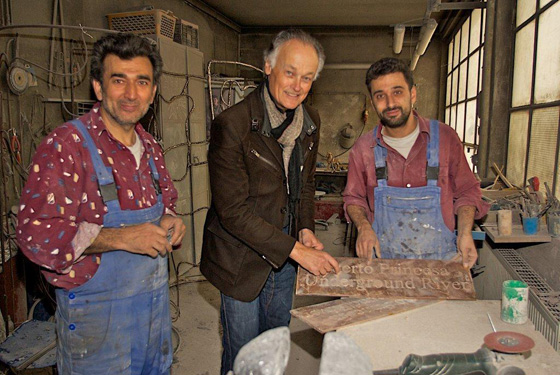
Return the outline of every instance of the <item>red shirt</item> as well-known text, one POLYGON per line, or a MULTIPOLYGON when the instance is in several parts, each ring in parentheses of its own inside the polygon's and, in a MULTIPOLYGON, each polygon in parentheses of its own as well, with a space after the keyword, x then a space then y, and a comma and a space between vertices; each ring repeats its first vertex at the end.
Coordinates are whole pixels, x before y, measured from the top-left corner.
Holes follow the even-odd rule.
MULTIPOLYGON (((29 175, 22 193, 18 216, 17 241, 22 251, 29 259, 45 268, 43 272, 49 282, 58 287, 70 289, 83 284, 95 274, 100 262, 101 254, 82 255, 84 251, 93 241, 101 229, 106 208, 101 198, 89 153, 83 145, 81 135, 73 125, 64 124, 45 137, 34 155, 29 175)), ((128 148, 111 136, 104 124, 99 113, 100 103, 97 103, 91 111, 80 118, 88 130, 95 143, 104 164, 112 167, 120 203, 122 209, 135 210, 149 207, 158 202, 148 161, 151 154, 160 174, 160 184, 165 208, 173 210, 177 194, 165 165, 161 148, 139 123, 134 128, 144 146, 139 168, 134 157, 128 148)))
MULTIPOLYGON (((346 187, 343 194, 345 212, 349 204, 363 207, 366 211, 369 221, 373 223, 374 213, 374 188, 378 186, 375 171, 374 147, 378 142, 387 148, 388 185, 396 187, 415 187, 426 186, 427 182, 426 174, 427 158, 426 152, 430 136, 429 120, 419 116, 416 112, 412 113, 417 117, 420 130, 418 137, 406 159, 399 153, 385 143, 381 134, 382 124, 379 125, 375 137, 372 130, 358 139, 349 154, 349 167, 346 187)), ((455 215, 460 206, 474 206, 476 210, 475 218, 479 219, 487 213, 489 207, 481 198, 480 184, 476 179, 468 164, 463 150, 463 146, 454 129, 440 122, 439 159, 440 163, 439 170, 438 185, 441 189, 441 202, 443 219, 448 228, 453 231, 455 227, 455 215)), ((346 214, 347 220, 351 219, 346 214)))

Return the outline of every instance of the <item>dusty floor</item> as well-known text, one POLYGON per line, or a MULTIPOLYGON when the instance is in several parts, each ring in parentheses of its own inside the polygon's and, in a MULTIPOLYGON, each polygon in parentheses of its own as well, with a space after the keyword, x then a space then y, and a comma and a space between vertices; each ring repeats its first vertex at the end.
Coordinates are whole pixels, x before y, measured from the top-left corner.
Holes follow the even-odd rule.
MULTIPOLYGON (((173 325, 179 334, 178 348, 172 369, 174 375, 210 375, 219 374, 221 351, 221 329, 219 321, 219 311, 220 299, 218 290, 206 281, 201 281, 179 285, 179 297, 180 315, 173 325)), ((291 340, 291 350, 286 375, 312 375, 318 373, 323 335, 319 334, 304 323, 294 318, 290 324, 291 340)), ((329 225, 328 230, 317 229, 317 235, 325 246, 325 250, 335 256, 346 256, 344 242, 345 224, 329 225)), ((321 302, 328 300, 322 297, 301 297, 295 296, 293 306, 298 307, 321 302)), ((172 300, 176 299, 176 288, 171 289, 172 300)))

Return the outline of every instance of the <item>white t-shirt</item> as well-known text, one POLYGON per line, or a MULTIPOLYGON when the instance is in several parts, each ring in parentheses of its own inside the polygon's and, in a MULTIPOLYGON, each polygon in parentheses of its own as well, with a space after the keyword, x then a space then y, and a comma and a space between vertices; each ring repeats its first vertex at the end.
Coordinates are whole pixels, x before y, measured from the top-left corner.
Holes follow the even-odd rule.
POLYGON ((406 136, 401 138, 394 138, 386 135, 384 126, 382 129, 383 140, 390 146, 400 153, 405 159, 407 158, 411 149, 419 135, 419 128, 418 123, 413 131, 413 132, 406 136))
POLYGON ((127 147, 131 152, 135 158, 136 162, 136 169, 140 168, 139 167, 140 162, 142 154, 142 143, 140 139, 138 134, 135 132, 136 139, 135 143, 131 146, 127 147))

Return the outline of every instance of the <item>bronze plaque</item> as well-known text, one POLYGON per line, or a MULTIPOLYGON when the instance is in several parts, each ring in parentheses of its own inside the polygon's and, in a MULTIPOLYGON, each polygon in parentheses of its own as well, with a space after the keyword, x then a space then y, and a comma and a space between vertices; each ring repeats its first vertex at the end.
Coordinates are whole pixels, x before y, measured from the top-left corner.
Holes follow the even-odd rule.
POLYGON ((295 317, 305 322, 319 332, 324 333, 342 328, 408 311, 435 303, 440 303, 440 301, 432 300, 392 299, 352 298, 346 298, 299 308, 291 310, 291 314, 295 317))
POLYGON ((440 299, 459 300, 471 300, 476 299, 474 287, 470 271, 463 268, 461 263, 437 260, 399 259, 377 259, 347 258, 336 258, 340 266, 340 274, 330 274, 323 276, 315 276, 302 268, 298 268, 296 287, 296 295, 310 295, 352 297, 385 298, 440 299))

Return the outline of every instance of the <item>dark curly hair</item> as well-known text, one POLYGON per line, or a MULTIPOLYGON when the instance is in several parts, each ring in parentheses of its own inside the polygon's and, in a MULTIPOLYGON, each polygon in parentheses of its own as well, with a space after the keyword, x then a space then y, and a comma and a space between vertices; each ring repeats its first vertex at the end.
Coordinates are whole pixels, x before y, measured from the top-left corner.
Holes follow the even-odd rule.
POLYGON ((412 73, 408 65, 402 60, 395 58, 382 58, 371 65, 366 74, 366 80, 365 82, 369 92, 371 93, 371 81, 387 74, 399 72, 403 74, 408 85, 410 90, 414 86, 414 82, 412 73))
POLYGON ((102 83, 104 68, 103 64, 105 57, 109 54, 113 54, 124 60, 129 60, 138 57, 146 57, 152 62, 154 83, 158 85, 162 72, 163 63, 161 57, 155 46, 147 39, 130 33, 124 33, 122 34, 109 34, 97 40, 93 47, 93 51, 91 60, 90 77, 102 83))

